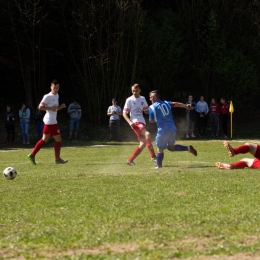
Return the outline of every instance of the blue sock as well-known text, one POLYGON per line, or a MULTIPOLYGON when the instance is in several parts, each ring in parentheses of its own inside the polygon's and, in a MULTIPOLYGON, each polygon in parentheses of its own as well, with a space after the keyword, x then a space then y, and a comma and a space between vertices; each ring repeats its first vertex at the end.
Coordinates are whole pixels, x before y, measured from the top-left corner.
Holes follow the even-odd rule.
POLYGON ((164 157, 164 153, 157 153, 156 159, 157 161, 157 165, 160 169, 162 166, 162 162, 164 157))
POLYGON ((188 151, 188 146, 178 145, 172 145, 167 147, 168 150, 173 152, 176 151, 188 151))

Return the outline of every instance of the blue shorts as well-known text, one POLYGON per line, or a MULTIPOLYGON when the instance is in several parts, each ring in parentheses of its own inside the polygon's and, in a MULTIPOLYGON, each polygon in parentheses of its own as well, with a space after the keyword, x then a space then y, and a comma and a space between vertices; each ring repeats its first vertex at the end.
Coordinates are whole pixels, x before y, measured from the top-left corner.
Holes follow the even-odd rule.
POLYGON ((74 130, 78 130, 79 128, 79 120, 80 119, 74 118, 70 120, 70 131, 74 130))
POLYGON ((155 141, 156 142, 156 146, 160 149, 165 149, 170 145, 174 145, 175 143, 176 131, 171 131, 173 132, 165 133, 161 133, 163 134, 157 133, 155 141))

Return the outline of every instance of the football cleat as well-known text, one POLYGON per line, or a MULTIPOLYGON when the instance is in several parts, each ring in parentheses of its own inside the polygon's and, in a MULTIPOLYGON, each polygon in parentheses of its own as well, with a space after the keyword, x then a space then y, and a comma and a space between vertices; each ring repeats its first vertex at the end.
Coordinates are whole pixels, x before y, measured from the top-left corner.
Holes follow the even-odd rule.
POLYGON ((223 144, 226 149, 227 149, 228 153, 229 156, 232 157, 236 154, 235 153, 233 147, 226 141, 224 141, 223 144))
POLYGON ((55 160, 55 163, 58 164, 64 164, 68 162, 68 160, 58 159, 60 160, 55 160))
POLYGON ((217 168, 222 169, 230 170, 231 169, 230 164, 223 163, 219 162, 216 162, 215 165, 217 168))
POLYGON ((195 148, 191 145, 189 145, 188 148, 189 152, 193 154, 195 156, 197 156, 197 152, 195 148))
POLYGON ((130 166, 136 166, 136 164, 132 161, 127 161, 127 164, 130 166))
POLYGON ((28 157, 32 164, 35 165, 36 165, 35 158, 33 155, 29 154, 28 157))
POLYGON ((151 161, 157 164, 157 162, 156 158, 151 158, 151 161))

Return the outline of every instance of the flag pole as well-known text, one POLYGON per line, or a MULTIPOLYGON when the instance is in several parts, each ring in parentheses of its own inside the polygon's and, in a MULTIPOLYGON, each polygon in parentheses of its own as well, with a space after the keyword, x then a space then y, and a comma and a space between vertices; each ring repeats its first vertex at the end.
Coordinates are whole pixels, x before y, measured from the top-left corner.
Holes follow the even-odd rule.
POLYGON ((229 111, 230 113, 230 124, 231 130, 230 135, 232 139, 232 115, 234 111, 234 109, 232 101, 230 101, 229 111))

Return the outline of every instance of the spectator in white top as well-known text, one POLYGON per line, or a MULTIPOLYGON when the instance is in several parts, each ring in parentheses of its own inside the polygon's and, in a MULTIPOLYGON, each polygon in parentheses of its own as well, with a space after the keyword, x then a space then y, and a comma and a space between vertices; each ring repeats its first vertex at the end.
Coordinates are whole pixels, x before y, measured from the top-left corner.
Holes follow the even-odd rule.
POLYGON ((107 115, 110 116, 109 122, 110 136, 110 141, 114 140, 116 136, 116 140, 119 142, 121 142, 120 128, 120 116, 122 116, 122 111, 121 107, 117 105, 117 102, 115 98, 113 98, 112 101, 112 106, 109 106, 108 110, 107 111, 107 115))
POLYGON ((74 99, 73 103, 70 104, 67 111, 70 115, 70 129, 69 138, 71 141, 73 132, 74 130, 74 138, 77 139, 77 136, 79 128, 79 122, 81 118, 82 113, 81 108, 81 107, 75 99, 74 99))

